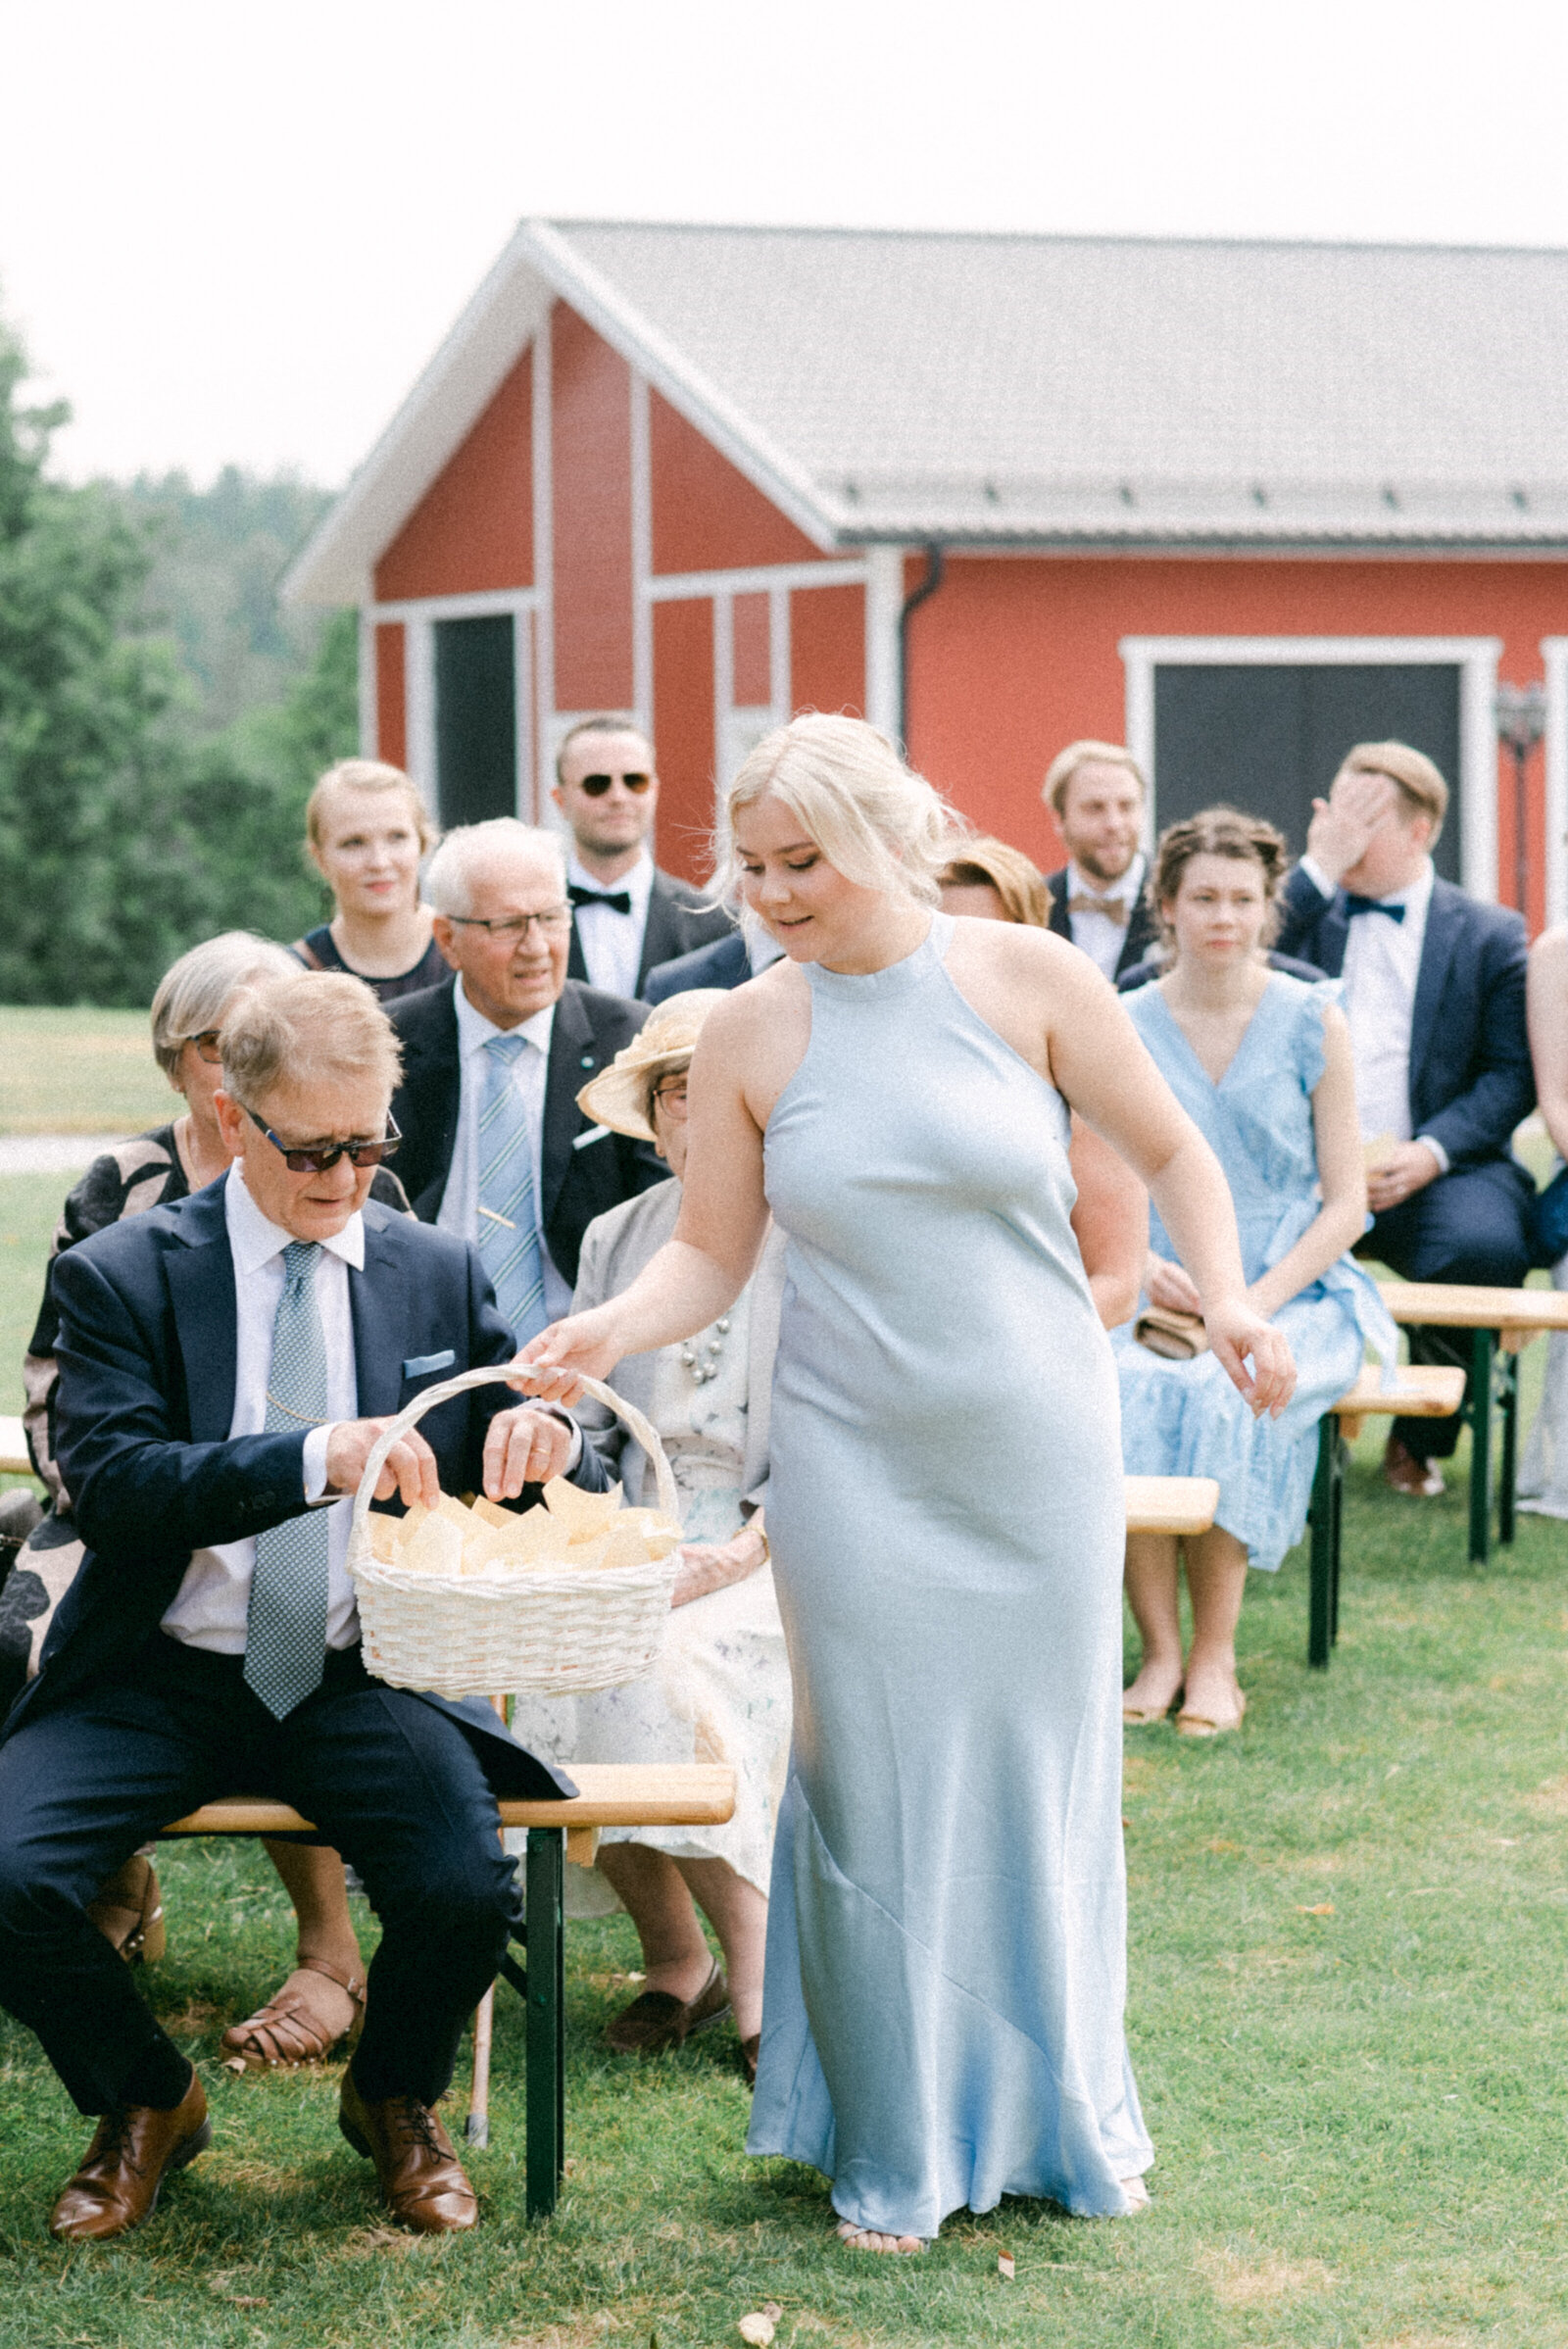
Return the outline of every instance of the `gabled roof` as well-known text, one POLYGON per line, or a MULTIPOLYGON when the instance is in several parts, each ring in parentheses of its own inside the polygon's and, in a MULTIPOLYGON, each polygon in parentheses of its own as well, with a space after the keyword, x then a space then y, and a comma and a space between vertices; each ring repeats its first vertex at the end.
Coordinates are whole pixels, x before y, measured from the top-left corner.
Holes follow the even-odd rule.
POLYGON ((570 303, 825 550, 888 541, 1008 547, 1568 551, 1568 252, 526 221, 286 582, 296 600, 347 601, 521 352, 552 294, 570 303))

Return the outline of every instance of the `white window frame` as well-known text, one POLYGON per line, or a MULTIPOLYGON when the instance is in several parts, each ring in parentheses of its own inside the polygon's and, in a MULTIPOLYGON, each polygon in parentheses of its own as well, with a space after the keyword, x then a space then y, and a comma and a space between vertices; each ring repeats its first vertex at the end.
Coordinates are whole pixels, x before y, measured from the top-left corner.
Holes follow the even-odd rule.
POLYGON ((1553 636, 1541 640, 1545 685, 1544 779, 1544 917, 1548 927, 1568 920, 1568 637, 1553 636))
POLYGON ((1459 776, 1461 885, 1486 904, 1497 902, 1497 743, 1494 705, 1501 639, 1419 637, 1133 637, 1122 638, 1118 647, 1125 668, 1126 743, 1149 778, 1148 831, 1152 842, 1157 823, 1157 777, 1155 769, 1155 670, 1161 665, 1446 665, 1459 668, 1459 776))

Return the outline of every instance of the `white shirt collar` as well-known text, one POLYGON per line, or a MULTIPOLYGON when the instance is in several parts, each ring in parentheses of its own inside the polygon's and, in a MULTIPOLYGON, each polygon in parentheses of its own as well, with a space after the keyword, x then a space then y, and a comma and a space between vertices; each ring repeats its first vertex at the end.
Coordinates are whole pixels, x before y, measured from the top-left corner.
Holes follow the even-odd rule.
POLYGON ((567 884, 602 894, 617 894, 624 891, 631 899, 630 917, 635 919, 645 917, 652 891, 655 872, 653 860, 645 845, 636 864, 616 880, 609 882, 587 871, 580 862, 574 847, 567 858, 567 884))
POLYGON ((488 1019, 468 999, 461 974, 455 987, 455 1003, 459 1033, 460 1058, 481 1052, 492 1038, 506 1034, 519 1034, 548 1057, 550 1049, 556 1005, 551 1003, 511 1030, 504 1030, 488 1019))
POLYGON ((1102 899, 1131 904, 1142 890, 1145 874, 1145 857, 1140 850, 1125 872, 1116 882, 1107 884, 1083 874, 1073 859, 1068 862, 1068 895, 1083 893, 1102 899))
MULTIPOLYGON (((225 1223, 236 1273, 249 1276, 293 1244, 296 1237, 266 1216, 248 1191, 239 1161, 230 1164, 224 1190, 225 1223)), ((365 1264, 365 1236, 363 1216, 357 1209, 339 1233, 321 1240, 319 1245, 358 1271, 365 1264)))

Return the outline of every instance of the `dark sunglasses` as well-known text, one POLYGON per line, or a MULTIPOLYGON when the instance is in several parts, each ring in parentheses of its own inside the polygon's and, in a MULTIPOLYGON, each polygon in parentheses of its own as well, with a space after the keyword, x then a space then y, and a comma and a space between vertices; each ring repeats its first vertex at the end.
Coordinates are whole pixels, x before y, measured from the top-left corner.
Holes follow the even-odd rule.
POLYGON ((651 788, 653 776, 646 772, 626 772, 615 775, 600 772, 581 777, 580 787, 584 794, 593 799, 600 799, 608 794, 613 782, 619 781, 628 793, 640 796, 651 788))
POLYGON ((388 1133, 381 1140, 341 1144, 326 1144, 313 1148, 291 1149, 247 1106, 246 1114, 283 1157, 288 1170, 299 1175, 329 1170, 345 1155, 356 1168, 374 1167, 395 1152, 402 1137, 390 1115, 387 1120, 388 1133))

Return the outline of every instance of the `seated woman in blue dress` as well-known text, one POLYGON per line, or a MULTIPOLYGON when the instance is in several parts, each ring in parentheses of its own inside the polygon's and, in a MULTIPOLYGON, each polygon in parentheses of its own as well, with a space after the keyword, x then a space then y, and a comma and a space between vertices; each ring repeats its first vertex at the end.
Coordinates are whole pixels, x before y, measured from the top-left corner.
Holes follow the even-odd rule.
MULTIPOLYGON (((1392 1362, 1396 1335, 1374 1282, 1347 1253, 1367 1227, 1367 1202, 1348 1033, 1333 982, 1309 984, 1270 969, 1265 954, 1288 844, 1270 824, 1218 807, 1167 828, 1156 850, 1150 896, 1173 957, 1163 977, 1123 1000, 1169 1086, 1220 1158, 1235 1204, 1250 1303, 1287 1335, 1298 1371, 1295 1396, 1279 1419, 1254 1419, 1211 1352, 1167 1359, 1134 1335, 1182 1346, 1139 1318, 1116 1335, 1127 1473, 1214 1477, 1221 1491, 1213 1530, 1183 1544, 1195 1631, 1184 1665, 1178 1608, 1178 1542, 1169 1536, 1128 1537, 1125 1589, 1143 1642, 1142 1668, 1123 1695, 1126 1722, 1158 1722, 1181 1697, 1177 1731, 1202 1737, 1238 1728, 1247 1704, 1236 1676, 1234 1639, 1249 1564, 1272 1572, 1304 1532, 1321 1413, 1356 1380, 1369 1343, 1392 1362)), ((1196 1314, 1199 1297, 1152 1209, 1145 1297, 1157 1316, 1196 1314)))

